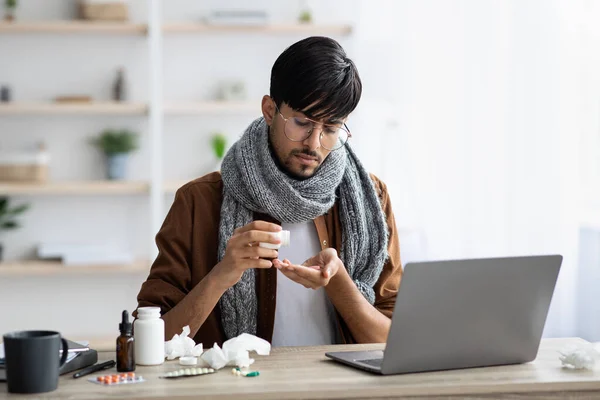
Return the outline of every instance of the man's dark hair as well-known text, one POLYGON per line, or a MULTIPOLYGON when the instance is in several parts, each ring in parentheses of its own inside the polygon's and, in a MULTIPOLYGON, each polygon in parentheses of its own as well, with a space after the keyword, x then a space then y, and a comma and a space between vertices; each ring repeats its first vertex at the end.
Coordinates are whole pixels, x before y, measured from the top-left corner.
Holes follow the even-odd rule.
POLYGON ((278 57, 271 70, 270 94, 279 108, 283 102, 293 109, 301 111, 310 118, 332 120, 337 120, 347 117, 357 106, 361 97, 362 85, 356 66, 347 56, 340 44, 331 38, 323 37, 309 37, 290 46, 278 57))

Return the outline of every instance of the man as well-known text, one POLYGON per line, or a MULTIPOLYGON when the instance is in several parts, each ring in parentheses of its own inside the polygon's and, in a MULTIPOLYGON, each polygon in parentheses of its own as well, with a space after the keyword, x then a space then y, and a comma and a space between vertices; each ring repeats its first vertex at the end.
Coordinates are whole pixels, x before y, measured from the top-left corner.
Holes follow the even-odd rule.
POLYGON ((138 296, 138 306, 160 306, 168 339, 189 324, 191 337, 209 347, 245 332, 264 338, 275 346, 311 345, 386 341, 402 271, 396 227, 386 186, 366 172, 347 142, 351 135, 345 122, 360 100, 362 86, 356 67, 336 41, 323 37, 310 37, 294 44, 281 54, 272 68, 270 94, 262 99, 262 117, 252 123, 224 157, 221 173, 215 172, 190 182, 177 191, 174 202, 156 238, 159 254, 138 296), (273 233, 283 229, 291 231, 290 246, 277 251, 258 246, 259 242, 280 243, 273 233))

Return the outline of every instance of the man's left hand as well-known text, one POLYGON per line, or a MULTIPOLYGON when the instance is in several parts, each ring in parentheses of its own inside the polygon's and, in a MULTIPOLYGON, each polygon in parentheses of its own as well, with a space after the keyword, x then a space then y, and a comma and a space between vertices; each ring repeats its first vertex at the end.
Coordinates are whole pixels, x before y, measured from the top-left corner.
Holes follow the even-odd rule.
POLYGON ((336 250, 331 248, 322 251, 315 256, 307 260, 301 265, 294 265, 287 259, 274 261, 273 265, 281 271, 288 278, 308 288, 315 289, 326 286, 337 273, 340 268, 344 268, 342 262, 339 258, 336 250))

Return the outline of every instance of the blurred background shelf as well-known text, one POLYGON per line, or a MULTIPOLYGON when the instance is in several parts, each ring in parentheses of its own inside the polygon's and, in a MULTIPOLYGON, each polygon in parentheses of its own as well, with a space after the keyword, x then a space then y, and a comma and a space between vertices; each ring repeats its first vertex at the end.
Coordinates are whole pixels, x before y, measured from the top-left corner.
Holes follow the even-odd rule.
POLYGON ((34 183, 0 183, 0 195, 116 195, 139 194, 145 194, 149 192, 149 183, 145 182, 125 181, 66 181, 64 182, 54 182, 38 184, 34 183))
MULTIPOLYGON (((74 104, 54 103, 45 103, 41 102, 37 103, 16 102, 14 103, 0 104, 0 115, 67 115, 71 114, 96 115, 137 115, 142 116, 147 114, 148 108, 147 104, 136 103, 99 102, 74 104)), ((170 115, 196 115, 220 113, 245 113, 260 112, 260 101, 250 102, 205 101, 203 102, 167 103, 164 107, 164 113, 170 115)))
POLYGON ((251 113, 253 112, 260 113, 260 100, 252 102, 250 101, 242 101, 238 102, 230 101, 211 101, 197 102, 175 103, 169 103, 165 104, 164 109, 165 114, 174 115, 196 115, 216 113, 251 113))
MULTIPOLYGON (((28 33, 71 34, 101 34, 124 35, 146 35, 149 27, 145 24, 113 22, 105 22, 58 20, 56 21, 6 22, 0 22, 0 34, 28 33)), ((287 24, 275 24, 250 26, 236 25, 212 25, 201 23, 172 22, 163 24, 164 33, 225 33, 229 32, 236 33, 297 34, 309 35, 314 34, 345 35, 352 33, 352 27, 348 25, 287 24)))
POLYGON ((41 102, 16 102, 4 104, 0 103, 0 115, 66 115, 73 114, 96 115, 145 115, 148 110, 148 105, 141 103, 98 102, 86 103, 63 103, 41 102))
POLYGON ((95 34, 141 35, 145 35, 148 30, 147 25, 143 24, 138 24, 115 22, 72 21, 66 20, 60 20, 58 21, 5 22, 0 22, 0 34, 13 33, 40 33, 63 34, 84 34, 88 33, 95 34))
POLYGON ((340 35, 346 35, 352 33, 352 27, 349 25, 327 25, 305 24, 273 24, 252 26, 220 25, 213 25, 191 22, 193 23, 165 23, 163 27, 164 33, 225 33, 229 32, 236 33, 254 33, 277 34, 296 34, 311 35, 315 34, 340 35))
POLYGON ((4 262, 0 262, 0 276, 35 276, 87 274, 120 273, 141 273, 149 271, 150 267, 150 262, 141 260, 131 264, 85 265, 79 265, 67 266, 58 261, 32 260, 26 261, 4 262))

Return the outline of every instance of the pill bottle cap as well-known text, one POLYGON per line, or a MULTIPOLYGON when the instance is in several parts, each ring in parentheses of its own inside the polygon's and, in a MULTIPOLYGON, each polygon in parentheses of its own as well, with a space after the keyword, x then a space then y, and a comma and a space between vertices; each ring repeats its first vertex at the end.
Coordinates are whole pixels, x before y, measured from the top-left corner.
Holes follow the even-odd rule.
POLYGON ((290 244, 290 231, 284 230, 283 229, 280 233, 281 246, 289 246, 290 244))

